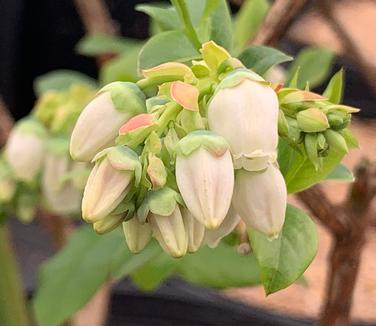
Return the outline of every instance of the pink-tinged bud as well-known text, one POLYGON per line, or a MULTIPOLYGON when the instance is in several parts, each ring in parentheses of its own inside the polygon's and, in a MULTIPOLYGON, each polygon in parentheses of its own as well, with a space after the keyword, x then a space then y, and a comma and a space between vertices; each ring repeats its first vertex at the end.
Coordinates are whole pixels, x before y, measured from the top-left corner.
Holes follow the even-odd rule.
POLYGON ((241 69, 229 74, 219 85, 209 104, 208 111, 208 120, 210 129, 214 132, 224 137, 229 143, 231 152, 233 156, 235 169, 243 168, 249 171, 256 171, 265 169, 268 163, 276 161, 276 152, 278 141, 278 110, 279 106, 277 96, 273 89, 269 86, 256 74, 241 69))
POLYGON ((125 197, 132 187, 135 179, 137 184, 140 178, 141 170, 141 166, 137 154, 128 148, 121 146, 116 146, 104 150, 96 155, 94 159, 95 165, 89 176, 84 192, 82 203, 82 217, 88 222, 96 222, 111 214, 125 197))
POLYGON ((270 165, 264 172, 250 172, 242 169, 236 172, 233 202, 234 207, 238 213, 247 225, 273 238, 279 234, 283 226, 285 217, 285 212, 287 204, 287 192, 285 182, 282 175, 277 167, 270 165))
POLYGON ((136 116, 132 118, 123 125, 119 130, 119 135, 123 135, 141 127, 146 127, 150 126, 154 124, 153 120, 152 115, 145 113, 136 116))
POLYGON ((217 229, 211 230, 206 230, 205 233, 204 241, 202 241, 210 247, 210 248, 214 248, 217 247, 222 238, 223 238, 232 232, 239 223, 240 221, 240 217, 235 210, 232 205, 231 205, 227 215, 222 223, 217 229))
POLYGON ((5 149, 5 157, 17 178, 28 182, 34 179, 41 169, 43 163, 45 147, 46 132, 43 126, 35 120, 27 118, 20 121, 12 130, 8 139, 5 149))
POLYGON ((149 215, 149 221, 152 227, 153 235, 157 240, 165 252, 171 256, 176 258, 184 256, 186 254, 188 247, 188 239, 183 220, 180 210, 177 204, 174 210, 171 215, 167 216, 152 214, 149 215))
POLYGON ((142 251, 150 241, 152 237, 152 230, 150 224, 148 223, 141 224, 136 217, 135 217, 123 223, 123 230, 126 242, 130 251, 133 253, 138 253, 142 251))
POLYGON ((176 81, 171 84, 170 94, 173 100, 184 108, 190 111, 198 111, 199 109, 198 101, 199 95, 199 89, 194 86, 180 81, 176 81))
POLYGON ((116 82, 105 86, 91 102, 84 109, 78 119, 71 136, 70 152, 73 159, 80 161, 91 161, 95 155, 103 149, 114 144, 116 138, 120 127, 131 118, 136 115, 146 111, 144 94, 135 84, 126 82, 116 82))
POLYGON ((42 193, 49 211, 57 214, 66 215, 72 214, 80 212, 82 195, 82 191, 76 187, 71 180, 65 180, 65 176, 70 172, 71 166, 71 160, 68 151, 70 143, 62 139, 55 139, 49 142, 49 148, 46 156, 42 178, 42 193))
POLYGON ((187 233, 188 239, 188 251, 191 253, 196 252, 200 247, 203 241, 204 236, 205 232, 205 226, 196 219, 194 217, 187 208, 182 208, 181 210, 185 227, 187 233))
POLYGON ((194 217, 208 228, 213 229, 218 227, 224 219, 230 206, 234 183, 234 174, 232 160, 227 143, 225 139, 208 131, 195 131, 180 140, 177 146, 176 173, 176 178, 179 190, 187 207, 194 217))

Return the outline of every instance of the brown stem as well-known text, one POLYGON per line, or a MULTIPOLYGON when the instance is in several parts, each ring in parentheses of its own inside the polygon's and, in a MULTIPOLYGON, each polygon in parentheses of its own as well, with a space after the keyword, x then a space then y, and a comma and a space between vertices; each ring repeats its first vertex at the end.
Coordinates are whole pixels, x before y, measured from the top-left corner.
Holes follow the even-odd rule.
POLYGON ((263 24, 252 41, 252 43, 256 44, 269 45, 273 45, 277 43, 282 37, 285 34, 288 27, 292 20, 303 8, 307 0, 276 0, 268 11, 267 15, 263 24))
POLYGON ((0 148, 5 144, 12 128, 14 124, 14 120, 1 96, 0 99, 0 148))
POLYGON ((376 69, 370 64, 366 60, 351 36, 338 19, 333 10, 333 4, 336 2, 332 0, 318 0, 317 3, 318 8, 321 14, 326 20, 330 25, 333 30, 339 37, 344 48, 344 52, 351 60, 352 58, 353 63, 359 67, 360 71, 370 87, 376 94, 376 69))
POLYGON ((370 213, 371 203, 375 195, 376 187, 376 165, 373 165, 366 161, 362 161, 358 166, 356 170, 356 180, 350 188, 347 198, 343 204, 336 206, 332 205, 325 196, 324 192, 317 186, 298 194, 298 198, 302 201, 327 229, 332 233, 334 241, 330 257, 330 268, 327 281, 326 297, 324 306, 318 324, 320 326, 345 326, 350 325, 350 316, 354 290, 361 260, 361 255, 365 240, 365 234, 367 227, 371 225, 370 213))
MULTIPOLYGON (((85 29, 87 33, 93 35, 97 34, 104 35, 117 35, 118 28, 115 23, 112 19, 109 11, 104 1, 100 0, 74 0, 75 5, 78 12, 84 25, 85 29)), ((109 54, 104 54, 97 57, 97 60, 99 67, 113 57, 113 53, 107 53, 109 54)))

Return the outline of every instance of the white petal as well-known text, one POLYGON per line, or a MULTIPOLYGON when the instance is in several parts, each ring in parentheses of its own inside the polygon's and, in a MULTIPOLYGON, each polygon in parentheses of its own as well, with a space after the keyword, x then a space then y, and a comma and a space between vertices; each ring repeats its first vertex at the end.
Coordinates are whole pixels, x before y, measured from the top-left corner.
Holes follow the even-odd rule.
POLYGON ((194 217, 187 208, 182 208, 181 210, 184 223, 185 227, 188 237, 188 251, 192 253, 197 251, 200 247, 202 243, 204 237, 205 231, 205 226, 196 219, 194 217))
POLYGON ((120 203, 124 198, 129 190, 128 186, 133 177, 133 171, 121 171, 114 169, 107 159, 104 159, 97 164, 96 164, 90 174, 84 192, 82 203, 82 215, 85 220, 89 222, 95 222, 109 215, 120 203))
POLYGON ((253 156, 257 157, 268 156, 274 154, 276 150, 278 142, 278 100, 276 95, 272 88, 255 81, 245 79, 235 87, 222 89, 214 96, 209 105, 208 114, 208 121, 211 130, 224 137, 229 142, 232 154, 238 158, 242 156, 248 157, 253 156))
POLYGON ((9 136, 5 151, 5 156, 16 175, 19 178, 26 181, 31 181, 37 174, 40 170, 43 162, 45 145, 42 139, 34 135, 16 131, 9 136))
POLYGON ((215 156, 204 149, 200 148, 187 157, 182 156, 178 156, 176 162, 176 176, 178 187, 187 207, 196 219, 210 229, 218 227, 222 222, 226 215, 230 206, 234 183, 234 176, 232 160, 229 151, 220 157, 215 156))
POLYGON ((117 137, 119 129, 130 117, 128 113, 124 112, 119 112, 114 106, 109 92, 105 92, 99 95, 86 106, 79 117, 72 133, 70 148, 71 155, 75 160, 82 161, 91 161, 96 154, 103 149, 114 144, 115 138, 117 137))
POLYGON ((278 235, 282 228, 284 221, 287 202, 287 192, 285 182, 281 173, 274 165, 270 165, 265 172, 258 173, 250 172, 243 170, 238 170, 236 175, 233 199, 233 204, 235 209, 247 225, 271 237, 278 235))
POLYGON ((215 248, 219 244, 220 240, 229 234, 233 231, 240 221, 240 217, 235 210, 232 205, 231 206, 226 217, 222 223, 217 229, 211 230, 206 230, 205 232, 204 243, 208 245, 211 248, 215 248))

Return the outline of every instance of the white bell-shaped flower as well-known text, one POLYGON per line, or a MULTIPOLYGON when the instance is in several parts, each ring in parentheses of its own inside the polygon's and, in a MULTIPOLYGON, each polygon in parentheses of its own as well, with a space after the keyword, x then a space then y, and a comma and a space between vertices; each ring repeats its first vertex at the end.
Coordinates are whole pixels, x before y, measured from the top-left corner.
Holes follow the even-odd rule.
POLYGON ((216 229, 212 230, 206 230, 205 232, 204 241, 202 241, 210 247, 210 248, 214 248, 217 247, 222 238, 223 238, 232 232, 239 223, 240 221, 240 217, 235 210, 232 205, 231 205, 226 217, 225 218, 221 225, 216 229))
POLYGON ((138 217, 134 217, 129 220, 122 223, 125 239, 129 249, 133 253, 138 253, 142 251, 150 241, 152 237, 152 230, 150 224, 148 223, 141 224, 137 218, 138 217))
POLYGON ((197 251, 200 247, 203 241, 204 236, 205 232, 205 226, 196 219, 194 217, 188 209, 182 207, 181 211, 184 223, 188 238, 188 251, 192 253, 197 251))
POLYGON ((237 171, 236 174, 233 201, 233 205, 237 212, 247 225, 267 235, 272 238, 278 236, 284 224, 285 214, 287 203, 287 192, 284 179, 278 168, 271 164, 265 171, 259 172, 250 172, 243 169, 237 171))
POLYGON ((38 121, 28 118, 27 119, 21 120, 12 130, 9 136, 5 149, 5 157, 14 172, 15 176, 21 180, 29 182, 34 179, 39 172, 42 166, 44 158, 45 144, 46 136, 47 134, 44 128, 38 121))
POLYGON ((72 162, 69 156, 69 143, 63 139, 55 139, 48 143, 48 150, 46 155, 42 179, 42 193, 49 211, 57 214, 68 215, 80 212, 82 195, 82 191, 74 185, 73 181, 65 178, 72 168, 72 162))
POLYGON ((127 82, 114 82, 104 87, 98 94, 85 108, 82 112, 77 121, 71 136, 70 152, 73 159, 80 161, 90 161, 99 152, 105 148, 113 145, 119 131, 119 128, 132 117, 145 111, 145 97, 141 90, 135 84, 127 82))
POLYGON ((179 190, 187 207, 194 217, 207 228, 212 229, 217 228, 223 221, 230 207, 234 183, 234 174, 232 160, 227 144, 224 138, 216 135, 208 131, 194 131, 179 141, 177 148, 176 171, 176 178, 179 190))
POLYGON ((156 238, 160 245, 166 253, 173 257, 181 257, 185 255, 187 251, 188 247, 188 238, 181 212, 177 204, 172 213, 168 216, 153 214, 149 214, 149 221, 151 225, 154 237, 156 238))
POLYGON ((136 180, 136 185, 139 181, 141 172, 141 166, 137 154, 128 148, 123 146, 117 146, 103 150, 94 157, 95 165, 90 174, 85 188, 82 203, 82 217, 88 222, 96 222, 108 216, 120 203, 125 197, 133 185, 134 180, 136 180))
POLYGON ((276 152, 278 141, 278 110, 279 106, 277 96, 273 89, 257 75, 248 71, 239 70, 228 75, 219 85, 209 104, 208 111, 208 120, 210 129, 214 132, 224 137, 229 143, 231 152, 233 156, 235 169, 243 168, 250 171, 256 171, 265 169, 268 163, 276 161, 276 152))

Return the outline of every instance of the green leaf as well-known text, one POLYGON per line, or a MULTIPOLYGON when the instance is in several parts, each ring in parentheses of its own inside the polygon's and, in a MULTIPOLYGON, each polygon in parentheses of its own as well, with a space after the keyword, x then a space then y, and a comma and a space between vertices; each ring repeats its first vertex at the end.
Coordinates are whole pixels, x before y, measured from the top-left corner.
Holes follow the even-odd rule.
POLYGON ((247 0, 243 2, 243 3, 238 13, 235 18, 234 23, 234 46, 237 51, 242 50, 247 44, 255 35, 257 31, 261 25, 267 13, 270 6, 268 0, 247 0))
POLYGON ((286 140, 280 138, 278 149, 278 161, 282 173, 286 182, 288 192, 293 193, 301 191, 325 179, 341 161, 345 153, 341 153, 330 150, 328 156, 324 157, 322 167, 317 172, 314 167, 314 166, 309 159, 294 148, 290 146, 286 140))
POLYGON ((163 6, 163 4, 142 4, 135 7, 137 11, 143 12, 148 15, 156 22, 158 26, 162 31, 175 30, 181 29, 182 25, 179 19, 179 17, 174 7, 168 6, 163 6))
POLYGON ((141 70, 150 68, 163 63, 171 61, 186 62, 199 57, 199 54, 183 32, 179 31, 168 31, 156 35, 149 39, 140 52, 138 60, 138 66, 141 70))
POLYGON ((107 62, 102 66, 100 73, 100 77, 101 85, 105 85, 114 81, 126 81, 135 82, 139 79, 137 69, 137 61, 138 57, 141 47, 139 46, 123 54, 118 57, 107 62))
POLYGON ((341 69, 333 76, 328 84, 328 85, 323 94, 324 97, 327 97, 330 102, 337 104, 341 103, 344 91, 344 73, 343 69, 341 69))
POLYGON ((149 261, 136 270, 131 274, 132 281, 136 283, 137 286, 146 291, 149 291, 154 289, 158 286, 174 272, 176 268, 177 264, 179 264, 179 260, 173 258, 169 256, 163 252, 159 252, 161 253, 153 259, 149 261))
POLYGON ((214 42, 230 51, 231 51, 232 47, 232 23, 230 11, 226 0, 216 0, 216 6, 214 5, 215 1, 211 0, 207 0, 207 4, 206 9, 201 22, 200 21, 200 26, 208 26, 209 30, 209 40, 213 40, 214 42))
POLYGON ((277 239, 271 240, 265 235, 253 229, 249 230, 250 241, 261 270, 261 278, 266 294, 270 294, 287 287, 301 277, 316 255, 318 246, 318 239, 316 227, 312 220, 301 210, 288 204, 286 212, 286 219, 281 233, 277 239))
POLYGON ((113 36, 96 34, 98 35, 89 35, 82 38, 76 46, 76 51, 82 55, 91 56, 95 56, 103 54, 118 54, 133 50, 134 48, 139 47, 140 42, 133 39, 126 38, 113 36))
POLYGON ((90 87, 95 88, 97 87, 96 81, 90 77, 79 72, 70 70, 56 70, 37 77, 34 82, 34 89, 37 95, 40 96, 44 93, 50 90, 64 90, 68 89, 71 85, 76 84, 84 84, 90 87))
POLYGON ((95 234, 91 227, 85 226, 77 230, 64 249, 42 265, 39 277, 39 288, 33 300, 33 308, 38 326, 50 326, 59 325, 70 316, 79 309, 84 306, 99 288, 111 275, 111 267, 116 265, 115 258, 123 260, 129 259, 131 255, 127 250, 121 232, 113 232, 103 236, 99 236, 95 234))
POLYGON ((278 50, 270 47, 258 45, 252 45, 243 51, 239 56, 239 58, 246 67, 250 68, 260 75, 264 75, 272 66, 279 64, 283 62, 291 61, 293 58, 278 50))
POLYGON ((177 268, 177 274, 187 281, 201 285, 214 288, 223 288, 249 286, 260 284, 260 274, 258 265, 254 256, 250 255, 243 256, 237 253, 236 248, 220 243, 214 250, 207 247, 203 247, 196 253, 183 257, 177 268))
POLYGON ((326 178, 328 180, 335 180, 347 182, 353 182, 355 179, 353 174, 348 168, 341 164, 338 164, 335 168, 326 178))
POLYGON ((295 59, 289 70, 287 80, 287 85, 289 83, 299 68, 300 67, 298 82, 297 87, 303 89, 304 89, 308 81, 311 88, 314 88, 324 82, 330 72, 334 58, 334 54, 329 50, 324 48, 314 47, 306 47, 301 51, 295 59))

